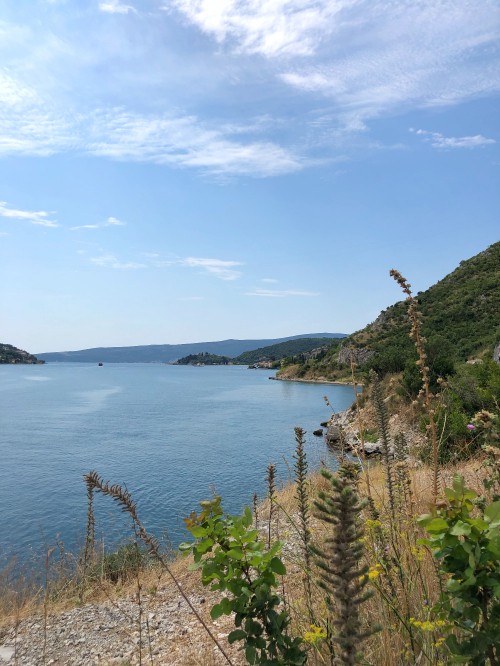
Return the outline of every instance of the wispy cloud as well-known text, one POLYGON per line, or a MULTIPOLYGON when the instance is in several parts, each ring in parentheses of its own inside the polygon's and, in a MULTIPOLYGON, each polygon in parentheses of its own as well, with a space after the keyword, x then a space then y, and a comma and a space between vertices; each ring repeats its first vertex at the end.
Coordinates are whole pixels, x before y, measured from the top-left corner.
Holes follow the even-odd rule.
POLYGON ((125 262, 120 260, 115 256, 111 254, 102 254, 95 257, 90 258, 90 262, 100 267, 124 270, 128 270, 144 268, 146 267, 146 264, 134 262, 125 262))
POLYGON ((175 166, 197 168, 218 174, 269 176, 297 171, 305 167, 305 161, 288 150, 270 141, 241 142, 230 139, 221 130, 206 128, 195 116, 143 116, 120 109, 112 109, 95 114, 90 132, 96 138, 87 145, 87 151, 93 154, 121 160, 146 161, 175 166))
POLYGON ((241 271, 235 270, 235 267, 244 265, 241 262, 216 259, 202 258, 188 257, 180 260, 178 263, 185 266, 195 268, 201 268, 205 271, 223 280, 230 281, 238 279, 241 275, 241 271))
POLYGON ((408 109, 451 105, 478 96, 500 90, 500 72, 497 53, 492 57, 492 50, 500 35, 500 14, 493 0, 461 5, 451 0, 443 0, 438 3, 420 0, 410 3, 376 3, 366 0, 345 2, 338 19, 336 35, 328 48, 321 48, 321 34, 318 35, 318 56, 311 64, 296 61, 281 74, 283 81, 307 94, 320 95, 330 100, 336 117, 348 130, 364 129, 367 120, 408 109))
POLYGON ((118 0, 108 0, 99 3, 99 10, 102 12, 114 14, 120 14, 137 13, 137 10, 131 5, 123 4, 118 0))
POLYGON ((73 231, 84 229, 97 229, 112 226, 125 226, 126 223, 114 217, 108 217, 105 222, 99 223, 89 224, 74 226, 69 229, 73 231))
POLYGON ((273 278, 262 278, 260 281, 264 283, 273 284, 278 283, 278 280, 273 278))
POLYGON ((469 149, 497 143, 494 139, 485 137, 479 134, 478 135, 458 137, 447 137, 442 134, 437 132, 433 132, 421 129, 416 129, 410 128, 410 132, 413 132, 418 135, 423 136, 425 141, 429 142, 433 147, 442 149, 455 148, 467 148, 469 149))
POLYGON ((34 225, 53 228, 59 226, 59 224, 51 218, 53 213, 45 211, 28 211, 10 208, 6 202, 0 202, 0 217, 15 219, 29 222, 34 225))
POLYGON ((247 175, 257 177, 267 177, 299 171, 307 166, 307 158, 271 140, 251 140, 252 133, 261 134, 261 126, 249 122, 245 139, 236 136, 245 132, 241 122, 236 133, 233 125, 202 121, 193 115, 143 114, 120 108, 100 108, 88 113, 69 114, 55 109, 37 96, 35 92, 8 77, 8 85, 3 92, 0 79, 0 102, 5 101, 4 109, 0 115, 0 156, 16 154, 47 156, 70 151, 123 161, 148 162, 180 168, 192 168, 217 175, 247 175))
POLYGON ((317 292, 313 292, 302 290, 282 290, 260 289, 256 289, 245 294, 248 296, 252 296, 272 298, 302 297, 314 297, 321 295, 317 292))
POLYGON ((334 18, 348 2, 340 0, 272 0, 227 0, 223 2, 211 0, 173 0, 172 4, 191 22, 204 32, 213 36, 220 43, 228 40, 236 51, 252 54, 260 54, 268 57, 287 56, 302 56, 311 55, 318 47, 318 37, 330 32, 334 27, 334 18))

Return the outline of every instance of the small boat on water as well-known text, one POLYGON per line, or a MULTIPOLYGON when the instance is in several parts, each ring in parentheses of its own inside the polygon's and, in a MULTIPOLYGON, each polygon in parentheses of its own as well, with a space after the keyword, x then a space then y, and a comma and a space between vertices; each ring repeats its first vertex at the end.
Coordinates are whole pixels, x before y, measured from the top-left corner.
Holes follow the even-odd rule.
POLYGON ((100 361, 98 364, 99 367, 102 367, 103 365, 102 361, 101 363, 100 361))

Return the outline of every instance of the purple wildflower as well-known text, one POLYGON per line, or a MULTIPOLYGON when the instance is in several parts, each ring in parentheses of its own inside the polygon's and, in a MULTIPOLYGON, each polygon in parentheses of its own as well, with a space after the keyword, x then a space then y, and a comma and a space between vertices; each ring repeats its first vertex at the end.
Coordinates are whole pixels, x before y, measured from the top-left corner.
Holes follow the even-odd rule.
POLYGON ((470 423, 466 426, 469 431, 472 431, 476 429, 476 426, 470 423))

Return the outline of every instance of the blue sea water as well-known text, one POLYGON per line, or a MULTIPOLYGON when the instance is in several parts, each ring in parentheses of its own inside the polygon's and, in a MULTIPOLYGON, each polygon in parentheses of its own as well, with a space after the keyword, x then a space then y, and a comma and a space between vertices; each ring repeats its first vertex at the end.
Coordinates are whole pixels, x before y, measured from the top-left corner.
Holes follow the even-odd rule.
MULTIPOLYGON (((226 510, 236 513, 250 503, 254 492, 264 496, 266 467, 271 462, 276 463, 282 484, 289 479, 293 465, 294 425, 307 430, 307 450, 311 467, 329 455, 322 439, 312 437, 312 431, 331 414, 322 397, 327 395, 336 412, 348 407, 354 398, 352 387, 270 381, 273 372, 234 366, 174 366, 155 364, 105 364, 102 368, 92 364, 61 363, 36 366, 0 366, 0 508, 1 514, 0 555, 15 554, 24 559, 29 552, 36 554, 59 539, 69 549, 75 551, 82 545, 86 515, 86 491, 82 474, 95 469, 104 479, 125 485, 137 502, 139 515, 148 530, 176 544, 187 536, 181 519, 197 508, 199 500, 221 493, 226 510)), ((96 534, 110 547, 123 540, 130 524, 108 498, 98 496, 96 534)))

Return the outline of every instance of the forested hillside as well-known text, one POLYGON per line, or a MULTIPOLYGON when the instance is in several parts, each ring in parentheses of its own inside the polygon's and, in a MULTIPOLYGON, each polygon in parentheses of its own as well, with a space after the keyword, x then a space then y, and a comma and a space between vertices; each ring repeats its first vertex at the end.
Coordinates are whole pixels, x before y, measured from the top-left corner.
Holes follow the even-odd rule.
POLYGON ((325 350, 333 346, 338 347, 339 343, 339 339, 323 338, 302 338, 264 347, 246 352, 232 360, 234 364, 252 364, 261 361, 277 361, 289 357, 310 352, 316 349, 320 350, 325 350))
MULTIPOLYGON (((422 318, 422 329, 425 337, 429 362, 436 373, 445 375, 452 371, 454 363, 463 362, 474 357, 491 356, 495 346, 500 340, 500 241, 475 256, 461 262, 458 268, 427 290, 417 295, 422 318)), ((382 312, 374 322, 342 341, 342 348, 353 347, 358 350, 359 357, 358 364, 368 369, 372 368, 381 373, 402 371, 416 360, 416 353, 408 334, 410 326, 405 301, 400 301, 382 312)), ((345 355, 339 354, 338 349, 333 348, 319 361, 309 360, 302 364, 298 359, 296 370, 292 371, 299 376, 312 373, 333 376, 345 368, 345 355)))
POLYGON ((17 348, 10 344, 0 343, 0 364, 43 364, 44 360, 39 360, 34 356, 23 350, 17 348))

